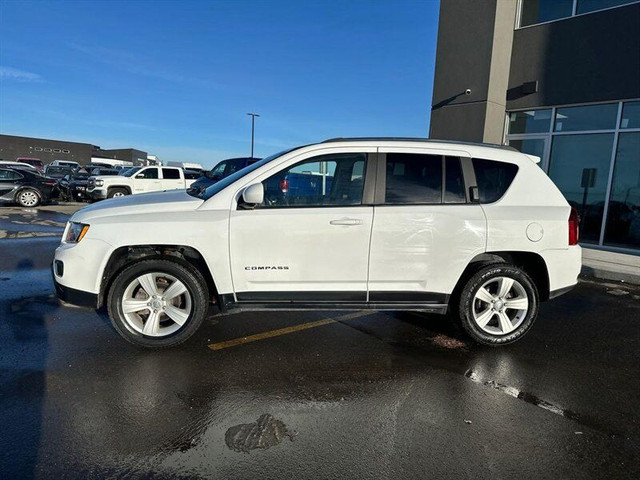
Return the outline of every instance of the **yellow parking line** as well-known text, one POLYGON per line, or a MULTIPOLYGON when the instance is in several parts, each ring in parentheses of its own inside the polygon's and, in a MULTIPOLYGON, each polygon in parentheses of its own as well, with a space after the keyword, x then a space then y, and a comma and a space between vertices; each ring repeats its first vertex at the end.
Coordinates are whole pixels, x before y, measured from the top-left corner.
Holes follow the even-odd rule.
POLYGON ((219 350, 268 338, 284 335, 300 331, 325 325, 368 315, 371 312, 360 311, 334 318, 329 318, 297 325, 274 330, 221 342, 209 344, 208 347, 212 350, 219 350))

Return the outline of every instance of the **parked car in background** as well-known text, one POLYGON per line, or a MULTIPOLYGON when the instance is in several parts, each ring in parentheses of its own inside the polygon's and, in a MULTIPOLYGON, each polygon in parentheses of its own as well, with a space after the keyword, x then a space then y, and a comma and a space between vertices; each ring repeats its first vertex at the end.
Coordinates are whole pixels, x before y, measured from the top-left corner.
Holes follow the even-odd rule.
POLYGON ((80 164, 74 161, 60 160, 54 160, 54 161, 48 164, 48 166, 60 166, 72 168, 80 168, 80 164))
POLYGON ((16 160, 17 162, 26 164, 30 165, 34 167, 38 170, 42 172, 44 169, 44 163, 42 160, 35 158, 22 157, 18 157, 16 160))
POLYGON ((45 167, 44 171, 44 175, 45 175, 51 178, 60 179, 73 172, 73 168, 66 166, 54 166, 50 164, 45 167))
POLYGON ((120 175, 114 176, 100 176, 91 177, 88 184, 87 193, 94 200, 98 200, 135 194, 166 190, 185 189, 191 185, 195 180, 186 178, 184 170, 176 167, 167 167, 150 166, 146 167, 134 167, 127 170, 120 175))
POLYGON ((204 171, 204 169, 201 164, 192 162, 181 162, 171 161, 166 163, 166 166, 169 166, 181 168, 185 170, 200 171, 204 171))
POLYGON ((128 341, 139 346, 158 348, 180 344, 193 335, 208 314, 211 301, 223 311, 312 309, 357 310, 407 310, 449 314, 475 342, 495 346, 514 343, 532 329, 541 302, 560 296, 575 286, 581 267, 577 212, 537 164, 540 159, 506 147, 413 139, 336 139, 292 149, 264 159, 212 185, 196 196, 179 190, 119 199, 81 209, 71 217, 54 258, 53 271, 57 295, 64 301, 98 308, 106 304, 113 327, 128 341), (293 193, 291 185, 297 176, 306 176, 308 183, 293 193), (277 185, 289 178, 289 189, 269 191, 268 185, 277 185))
POLYGON ((61 197, 69 201, 73 200, 80 201, 89 199, 86 191, 87 189, 87 185, 90 175, 85 169, 80 169, 66 175, 58 181, 60 187, 61 197))
POLYGON ((58 183, 55 179, 44 177, 36 171, 30 171, 23 169, 6 168, 0 165, 0 201, 5 202, 16 203, 23 207, 35 207, 41 203, 49 201, 57 197, 59 193, 58 183))
POLYGON ((94 166, 94 167, 90 169, 90 172, 91 176, 106 175, 118 175, 120 174, 120 170, 114 168, 102 166, 94 166))
POLYGON ((199 178, 189 187, 191 192, 197 192, 206 188, 216 182, 260 160, 260 158, 244 157, 233 158, 220 161, 214 168, 209 171, 204 172, 203 176, 199 178))
POLYGON ((27 163, 18 162, 10 161, 6 161, 2 160, 1 162, 0 160, 0 167, 5 168, 11 168, 25 170, 33 172, 38 172, 37 168, 27 163))
POLYGON ((117 167, 124 168, 130 168, 134 166, 133 162, 124 160, 110 158, 96 157, 92 157, 90 164, 93 165, 100 165, 109 166, 113 168, 117 167))

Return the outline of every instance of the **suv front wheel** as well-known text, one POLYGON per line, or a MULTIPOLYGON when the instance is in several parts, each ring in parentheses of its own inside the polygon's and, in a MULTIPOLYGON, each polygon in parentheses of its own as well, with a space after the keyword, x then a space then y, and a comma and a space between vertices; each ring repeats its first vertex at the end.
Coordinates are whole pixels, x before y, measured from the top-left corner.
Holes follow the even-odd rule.
POLYGON ((459 313, 462 326, 468 335, 481 344, 494 346, 508 344, 516 341, 528 332, 537 317, 539 301, 537 288, 527 273, 517 267, 507 264, 494 264, 481 269, 472 276, 463 289, 460 300, 459 313))
POLYGON ((175 346, 187 340, 199 327, 208 313, 208 298, 206 282, 197 270, 180 262, 161 259, 151 259, 138 262, 124 269, 115 279, 110 289, 107 302, 109 314, 112 324, 118 333, 131 343, 142 347, 157 348, 175 346))

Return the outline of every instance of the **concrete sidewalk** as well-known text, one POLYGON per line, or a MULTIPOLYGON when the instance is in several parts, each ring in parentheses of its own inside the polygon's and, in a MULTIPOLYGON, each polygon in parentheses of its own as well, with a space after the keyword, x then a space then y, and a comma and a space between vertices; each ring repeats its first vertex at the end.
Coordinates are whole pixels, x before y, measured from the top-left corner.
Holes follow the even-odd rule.
POLYGON ((583 248, 583 263, 582 276, 591 277, 608 280, 619 281, 636 285, 640 285, 640 256, 624 254, 588 248, 583 248))

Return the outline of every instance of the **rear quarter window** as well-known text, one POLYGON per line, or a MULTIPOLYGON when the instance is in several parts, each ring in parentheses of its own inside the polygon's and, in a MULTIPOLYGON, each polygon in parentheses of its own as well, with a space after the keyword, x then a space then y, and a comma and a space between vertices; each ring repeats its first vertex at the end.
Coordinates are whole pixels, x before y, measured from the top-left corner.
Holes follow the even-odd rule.
POLYGON ((474 158, 472 161, 477 183, 480 203, 484 204, 493 203, 502 198, 512 183, 518 170, 518 165, 498 161, 481 159, 474 158))

